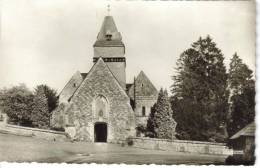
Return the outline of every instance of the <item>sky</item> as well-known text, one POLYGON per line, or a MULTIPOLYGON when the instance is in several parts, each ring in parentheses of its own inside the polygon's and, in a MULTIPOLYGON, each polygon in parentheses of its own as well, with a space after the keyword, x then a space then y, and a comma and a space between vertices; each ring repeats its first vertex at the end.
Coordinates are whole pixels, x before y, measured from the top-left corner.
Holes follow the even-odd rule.
POLYGON ((92 66, 93 46, 104 18, 108 14, 106 5, 110 4, 111 8, 110 15, 113 16, 118 29, 121 33, 126 49, 126 75, 127 83, 131 83, 142 69, 158 90, 161 87, 169 89, 173 82, 171 76, 175 73, 176 61, 182 52, 190 47, 193 42, 197 41, 199 37, 211 36, 224 55, 226 67, 235 51, 249 67, 255 72, 255 5, 253 1, 202 1, 182 2, 184 1, 170 2, 119 1, 57 0, 2 0, 1 14, 0 67, 0 88, 13 86, 23 82, 31 89, 40 84, 46 84, 56 89, 60 92, 73 74, 78 70, 82 72, 88 72, 92 66))

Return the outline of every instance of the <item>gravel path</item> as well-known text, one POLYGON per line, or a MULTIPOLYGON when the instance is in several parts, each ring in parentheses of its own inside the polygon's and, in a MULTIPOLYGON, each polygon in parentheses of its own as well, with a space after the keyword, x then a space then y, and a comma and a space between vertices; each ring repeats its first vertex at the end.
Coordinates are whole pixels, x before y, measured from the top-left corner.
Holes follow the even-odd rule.
POLYGON ((228 156, 216 155, 206 155, 194 154, 179 152, 174 152, 151 150, 142 149, 130 147, 123 147, 119 145, 115 144, 97 143, 75 142, 74 143, 68 142, 57 142, 49 141, 27 137, 5 134, 0 134, 0 161, 17 162, 31 162, 36 161, 36 162, 59 163, 63 162, 72 163, 116 163, 139 164, 190 164, 223 164, 225 159, 228 156))

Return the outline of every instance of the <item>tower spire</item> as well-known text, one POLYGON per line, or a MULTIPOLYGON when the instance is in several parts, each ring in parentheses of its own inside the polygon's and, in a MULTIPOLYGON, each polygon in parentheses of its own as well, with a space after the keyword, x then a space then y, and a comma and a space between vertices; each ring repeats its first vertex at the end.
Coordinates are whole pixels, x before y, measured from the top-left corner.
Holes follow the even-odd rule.
MULTIPOLYGON (((125 54, 125 48, 120 32, 118 31, 113 18, 112 16, 105 16, 100 30, 98 34, 97 39, 93 46, 94 48, 94 53, 93 62, 96 63, 100 56, 101 57, 102 57, 104 61, 108 66, 111 71, 119 82, 121 86, 125 89, 126 87, 125 69, 126 65, 125 54)), ((110 10, 110 5, 107 5, 107 12, 111 11, 110 10)))

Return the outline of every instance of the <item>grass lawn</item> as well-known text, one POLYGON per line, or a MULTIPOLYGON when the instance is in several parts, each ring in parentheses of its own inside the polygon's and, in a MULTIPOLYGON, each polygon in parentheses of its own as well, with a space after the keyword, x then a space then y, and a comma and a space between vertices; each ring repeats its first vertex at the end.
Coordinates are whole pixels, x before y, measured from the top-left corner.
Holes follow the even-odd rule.
POLYGON ((117 163, 140 164, 152 164, 150 163, 161 164, 224 164, 224 161, 227 156, 217 155, 206 155, 194 154, 179 152, 173 152, 152 150, 148 150, 130 147, 123 147, 119 145, 115 144, 97 143, 75 142, 74 143, 68 142, 58 142, 50 141, 28 137, 5 134, 0 134, 0 161, 17 162, 43 162, 52 163, 56 162, 59 163, 63 162, 72 163, 117 163))

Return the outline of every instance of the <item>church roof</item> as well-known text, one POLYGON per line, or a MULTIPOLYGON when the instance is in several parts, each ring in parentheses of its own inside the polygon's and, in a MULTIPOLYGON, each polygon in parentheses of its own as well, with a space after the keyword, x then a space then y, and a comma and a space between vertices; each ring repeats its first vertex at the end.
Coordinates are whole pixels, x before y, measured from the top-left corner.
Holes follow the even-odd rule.
POLYGON ((80 85, 86 76, 86 73, 81 73, 78 71, 76 71, 71 78, 64 87, 59 94, 59 99, 60 103, 63 102, 67 102, 71 96, 80 85))
POLYGON ((76 92, 80 92, 78 90, 83 87, 84 87, 84 82, 87 82, 88 78, 90 78, 91 74, 95 71, 101 71, 99 72, 104 71, 102 72, 106 71, 110 73, 109 74, 113 77, 112 78, 118 86, 119 87, 121 92, 126 96, 128 97, 127 93, 125 91, 120 84, 112 72, 104 61, 102 57, 100 57, 97 62, 93 65, 89 72, 83 81, 80 85, 74 92, 69 99, 70 102, 73 99, 74 95, 79 94, 76 92), (101 69, 103 70, 100 70, 101 69))
POLYGON ((79 71, 76 71, 71 78, 66 84, 59 94, 59 96, 65 91, 69 89, 70 91, 71 87, 72 86, 68 86, 71 85, 76 82, 79 83, 81 83, 83 80, 84 79, 82 75, 79 71))
MULTIPOLYGON (((70 101, 74 95, 77 90, 78 90, 80 86, 87 77, 89 74, 95 66, 97 63, 93 65, 89 72, 89 73, 81 73, 78 71, 74 74, 70 80, 67 84, 66 83, 65 89, 69 83, 72 83, 72 79, 74 81, 73 79, 77 76, 77 77, 79 76, 81 77, 81 81, 80 82, 78 86, 77 84, 77 88, 74 89, 71 93, 68 99, 68 101, 70 101)), ((108 69, 111 73, 114 78, 117 82, 118 84, 119 82, 116 77, 115 77, 113 73, 106 64, 103 59, 103 58, 100 57, 98 60, 101 60, 96 62, 100 62, 100 61, 104 63, 107 67, 108 69)), ((127 84, 128 89, 129 91, 130 87, 134 84, 127 84)), ((64 89, 63 89, 61 93, 60 94, 62 93, 64 89)), ((125 93, 127 94, 126 91, 125 93)))
POLYGON ((112 16, 105 16, 104 20, 99 33, 98 34, 97 39, 94 45, 94 46, 98 47, 107 46, 124 46, 120 32, 118 32, 118 31, 113 18, 112 16), (108 40, 108 36, 112 37, 108 40))
POLYGON ((252 122, 245 127, 232 136, 230 139, 236 139, 242 136, 255 136, 255 129, 256 125, 255 127, 255 122, 252 122))
POLYGON ((132 87, 133 83, 127 83, 126 86, 126 90, 128 90, 132 87))
POLYGON ((120 46, 124 46, 123 42, 120 40, 113 40, 109 41, 105 40, 97 40, 94 45, 94 46, 98 47, 101 46, 99 47, 104 46, 109 46, 107 47, 111 46, 115 46, 113 47, 120 46))
POLYGON ((131 88, 133 85, 133 83, 127 83, 126 86, 126 92, 129 96, 129 92, 131 88))
POLYGON ((88 73, 81 73, 82 78, 85 79, 88 73))
POLYGON ((141 97, 151 97, 156 96, 158 95, 158 91, 149 79, 145 74, 143 71, 141 71, 135 80, 134 84, 133 84, 129 90, 129 96, 132 98, 134 98, 134 93, 136 97, 140 96, 141 97))

